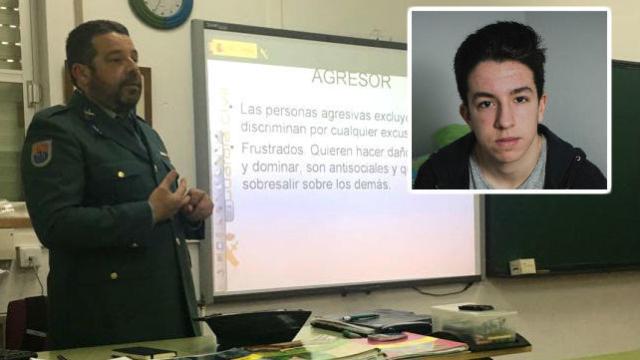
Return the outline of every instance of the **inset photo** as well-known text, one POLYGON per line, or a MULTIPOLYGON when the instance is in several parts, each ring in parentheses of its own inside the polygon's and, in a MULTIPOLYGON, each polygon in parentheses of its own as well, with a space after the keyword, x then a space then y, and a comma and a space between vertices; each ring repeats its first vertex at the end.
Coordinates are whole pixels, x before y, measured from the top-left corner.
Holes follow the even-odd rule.
POLYGON ((409 9, 408 64, 410 81, 412 158, 412 189, 422 192, 433 190, 439 192, 541 194, 607 194, 611 188, 611 93, 610 9, 602 7, 417 7, 409 9))

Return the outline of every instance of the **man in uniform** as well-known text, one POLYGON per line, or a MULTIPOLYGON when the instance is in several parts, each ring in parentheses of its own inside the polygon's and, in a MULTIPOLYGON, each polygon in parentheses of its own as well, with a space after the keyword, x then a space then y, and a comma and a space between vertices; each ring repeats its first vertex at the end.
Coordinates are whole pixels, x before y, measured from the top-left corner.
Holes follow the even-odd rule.
POLYGON ((586 158, 585 152, 563 140, 542 124, 548 96, 544 93, 544 68, 545 56, 540 37, 531 27, 515 22, 498 22, 482 28, 467 37, 457 50, 454 61, 454 67, 458 90, 462 103, 459 110, 461 116, 471 129, 471 133, 446 146, 431 156, 420 168, 414 185, 414 189, 605 189, 607 185, 606 179, 600 170, 586 158))
POLYGON ((66 45, 68 70, 77 89, 66 106, 54 106, 36 114, 29 128, 22 153, 22 172, 27 205, 37 236, 49 250, 50 270, 48 277, 48 291, 50 324, 49 336, 52 349, 192 336, 200 333, 192 319, 197 316, 195 295, 185 238, 203 238, 203 222, 212 212, 213 204, 209 196, 201 190, 188 188, 185 180, 176 181, 178 177, 160 136, 133 111, 141 93, 141 75, 137 66, 138 54, 125 27, 115 22, 99 20, 82 23, 70 33, 66 45))

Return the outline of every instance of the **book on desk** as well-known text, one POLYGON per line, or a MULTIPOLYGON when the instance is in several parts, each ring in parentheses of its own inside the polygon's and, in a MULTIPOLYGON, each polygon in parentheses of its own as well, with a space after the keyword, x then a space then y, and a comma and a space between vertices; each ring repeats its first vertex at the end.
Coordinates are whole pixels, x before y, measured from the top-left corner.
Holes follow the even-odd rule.
POLYGON ((345 330, 359 334, 364 336, 376 333, 395 333, 404 331, 426 335, 430 334, 432 330, 431 316, 423 314, 416 314, 410 311, 406 311, 389 309, 377 309, 350 315, 333 315, 316 317, 311 320, 311 326, 340 332, 345 330))

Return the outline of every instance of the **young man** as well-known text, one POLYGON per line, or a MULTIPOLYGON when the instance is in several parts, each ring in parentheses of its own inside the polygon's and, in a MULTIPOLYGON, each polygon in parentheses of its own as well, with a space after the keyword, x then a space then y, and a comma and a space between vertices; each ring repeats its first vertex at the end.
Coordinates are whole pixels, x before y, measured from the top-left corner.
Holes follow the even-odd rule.
POLYGON ((548 96, 544 93, 544 68, 545 56, 539 35, 530 27, 516 22, 499 22, 484 27, 467 37, 456 53, 454 65, 458 91, 461 99, 460 114, 471 129, 471 133, 461 138, 432 155, 420 168, 414 185, 415 189, 606 189, 606 179, 600 170, 587 159, 583 151, 562 140, 542 124, 548 96))
POLYGON ((38 238, 49 250, 48 296, 50 325, 48 335, 53 349, 193 336, 199 333, 192 319, 197 316, 195 295, 185 238, 202 238, 204 221, 212 212, 213 204, 207 193, 197 189, 188 190, 184 178, 177 182, 177 175, 160 136, 132 111, 141 95, 141 75, 137 66, 138 54, 125 27, 115 22, 99 20, 81 24, 70 33, 66 45, 68 70, 77 89, 67 105, 48 108, 36 114, 29 128, 22 153, 22 174, 28 210, 38 238))

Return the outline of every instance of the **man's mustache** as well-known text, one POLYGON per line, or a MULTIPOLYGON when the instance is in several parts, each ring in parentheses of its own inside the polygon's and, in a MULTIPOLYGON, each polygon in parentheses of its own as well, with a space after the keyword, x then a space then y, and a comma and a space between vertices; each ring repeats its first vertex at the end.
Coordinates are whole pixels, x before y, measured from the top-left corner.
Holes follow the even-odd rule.
POLYGON ((132 72, 127 75, 127 77, 121 82, 121 87, 125 86, 134 85, 140 87, 141 87, 142 83, 142 78, 139 72, 132 72))

